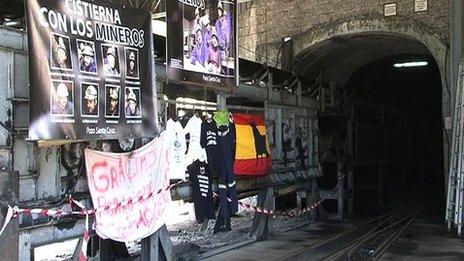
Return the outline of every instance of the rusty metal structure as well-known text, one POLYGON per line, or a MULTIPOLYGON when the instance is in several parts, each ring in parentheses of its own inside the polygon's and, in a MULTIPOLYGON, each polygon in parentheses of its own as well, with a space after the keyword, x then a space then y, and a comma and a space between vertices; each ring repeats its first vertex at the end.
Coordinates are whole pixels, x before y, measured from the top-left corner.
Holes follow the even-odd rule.
MULTIPOLYGON (((0 91, 0 98, 3 105, 0 114, 0 165, 3 171, 0 184, 3 192, 2 201, 9 204, 18 205, 22 208, 51 208, 65 206, 70 194, 89 205, 91 204, 82 167, 82 147, 87 146, 103 149, 105 144, 94 142, 83 144, 73 144, 56 147, 40 148, 38 144, 27 141, 29 100, 27 36, 20 22, 14 24, 4 21, 8 26, 1 27, 0 56, 3 62, 0 66, 0 82, 3 87, 0 91)), ((307 116, 313 123, 314 145, 310 150, 314 156, 313 164, 307 172, 284 174, 275 173, 264 179, 238 180, 238 186, 241 197, 258 195, 266 197, 262 203, 271 208, 273 199, 277 196, 297 191, 314 192, 318 189, 314 179, 322 175, 317 159, 317 111, 319 107, 319 101, 301 93, 302 86, 315 83, 292 74, 262 64, 241 60, 242 71, 240 85, 232 95, 201 90, 192 92, 184 87, 177 86, 186 97, 200 97, 204 100, 215 100, 219 108, 227 107, 232 111, 265 111, 264 103, 298 107, 308 112, 307 116), (255 106, 245 106, 241 100, 251 100, 255 106)), ((7 249, 8 259, 31 260, 37 247, 82 236, 84 223, 82 219, 76 218, 53 219, 49 217, 24 215, 10 225, 7 232, 1 238, 2 242, 6 242, 6 238, 12 238, 17 240, 8 240, 7 249)), ((172 87, 165 82, 165 66, 161 63, 156 65, 159 103, 160 108, 166 107, 163 95, 174 98, 171 94, 172 87)), ((272 229, 268 220, 257 217, 254 225, 256 238, 267 237, 272 229)), ((159 1, 136 1, 126 0, 119 3, 149 10, 160 5, 159 1)), ((191 194, 189 185, 183 185, 172 191, 173 199, 189 200, 191 194)), ((149 239, 143 243, 142 256, 148 260, 158 252, 150 250, 158 241, 149 239)), ((111 243, 98 241, 92 243, 91 252, 100 249, 100 258, 104 259, 105 251, 109 251, 111 243)), ((156 237, 166 237, 166 233, 162 233, 156 237)), ((117 141, 112 141, 111 145, 119 145, 117 141)), ((133 142, 141 145, 141 140, 133 142)), ((15 2, 17 9, 22 7, 15 2)))
MULTIPOLYGON (((422 162, 427 160, 421 153, 420 144, 430 137, 424 122, 424 116, 411 113, 380 102, 384 97, 377 99, 367 99, 380 92, 378 86, 365 86, 360 90, 370 94, 363 96, 343 89, 321 76, 311 79, 266 64, 239 59, 240 76, 239 85, 232 93, 169 84, 166 80, 164 37, 154 35, 156 62, 156 72, 158 111, 161 124, 165 121, 169 113, 176 112, 178 107, 195 105, 176 102, 178 97, 188 97, 207 102, 211 106, 232 111, 265 113, 272 106, 286 107, 301 111, 309 121, 312 142, 310 147, 311 163, 307 170, 291 172, 275 172, 265 178, 241 179, 237 181, 240 198, 258 195, 258 206, 265 208, 275 209, 275 198, 290 194, 295 196, 299 208, 303 208, 323 198, 328 198, 336 204, 335 218, 341 220, 346 213, 354 213, 355 198, 360 195, 360 191, 370 191, 371 199, 381 205, 386 172, 394 172, 402 182, 401 186, 407 187, 412 162, 422 162), (368 173, 375 179, 365 179, 358 173, 368 173), (336 193, 331 193, 331 189, 338 184, 336 193)), ((65 205, 70 194, 90 206, 91 204, 82 167, 82 147, 87 146, 100 149, 116 147, 128 150, 142 144, 142 140, 132 140, 123 145, 120 141, 98 142, 43 148, 26 140, 28 128, 29 96, 27 37, 23 28, 22 1, 8 0, 0 4, 4 13, 0 18, 0 72, 0 165, 0 202, 16 205, 26 208, 51 208, 65 205)), ((81 237, 84 225, 83 219, 74 218, 54 219, 47 217, 20 216, 0 238, 0 242, 9 242, 0 246, 1 253, 9 260, 32 260, 34 253, 34 248, 56 242, 81 237)), ((167 230, 163 228, 151 238, 142 242, 142 260, 157 260, 160 254, 159 249, 164 249, 164 255, 170 255, 171 250, 167 230)), ((154 21, 163 22, 165 18, 164 0, 112 0, 120 4, 152 11, 154 21)), ((264 240, 273 233, 271 217, 257 213, 252 225, 252 239, 264 240)), ((115 243, 94 239, 89 250, 95 254, 98 248, 101 260, 108 255, 115 243)), ((184 184, 170 191, 173 199, 189 201, 191 197, 190 184, 184 184)), ((292 63, 291 55, 284 53, 280 62, 281 67, 292 63)), ((240 10, 245 11, 251 6, 253 1, 238 1, 240 10)), ((0 204, 1 214, 5 213, 4 204, 0 204)), ((319 73, 309 68, 313 75, 319 73)), ((361 87, 361 82, 352 84, 361 87)))

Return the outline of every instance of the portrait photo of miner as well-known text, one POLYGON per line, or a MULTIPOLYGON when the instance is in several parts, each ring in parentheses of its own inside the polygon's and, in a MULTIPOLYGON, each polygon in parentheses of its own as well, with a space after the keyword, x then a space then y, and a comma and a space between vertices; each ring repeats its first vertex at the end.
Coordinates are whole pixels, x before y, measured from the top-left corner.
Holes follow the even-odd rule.
POLYGON ((138 66, 138 50, 130 48, 126 48, 125 52, 126 62, 126 77, 133 78, 137 78, 139 77, 138 66))
POLYGON ((72 63, 70 49, 70 42, 69 38, 61 35, 56 34, 52 34, 51 41, 51 65, 52 69, 68 70, 72 70, 72 63))
POLYGON ((57 81, 52 82, 53 88, 52 94, 51 115, 69 116, 74 116, 73 91, 73 82, 57 81))
POLYGON ((119 76, 120 74, 119 60, 118 49, 117 47, 113 46, 102 45, 104 70, 105 75, 110 76, 119 76))
POLYGON ((97 72, 97 66, 95 54, 95 47, 94 43, 89 42, 81 40, 77 40, 79 57, 79 67, 81 72, 93 73, 96 74, 97 72))
POLYGON ((112 118, 117 118, 119 117, 120 99, 120 87, 118 86, 107 85, 106 88, 106 116, 112 118))
POLYGON ((85 116, 98 116, 98 85, 94 84, 89 84, 83 83, 82 86, 82 115, 85 116))
POLYGON ((140 89, 136 88, 126 88, 126 99, 125 114, 126 118, 137 118, 142 116, 140 108, 140 89))

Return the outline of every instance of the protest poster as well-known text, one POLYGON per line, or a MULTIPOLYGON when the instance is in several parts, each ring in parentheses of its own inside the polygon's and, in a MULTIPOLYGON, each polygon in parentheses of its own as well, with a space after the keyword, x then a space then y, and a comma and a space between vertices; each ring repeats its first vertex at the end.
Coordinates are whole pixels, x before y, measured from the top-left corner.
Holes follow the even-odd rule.
POLYGON ((27 17, 29 53, 30 103, 30 119, 29 140, 77 140, 110 139, 129 137, 153 137, 157 134, 156 117, 153 95, 151 16, 148 12, 99 0, 92 1, 70 0, 63 1, 49 0, 25 0, 27 17))
POLYGON ((236 1, 200 0, 196 1, 176 0, 167 0, 166 4, 167 22, 167 46, 168 50, 167 69, 168 80, 173 82, 210 87, 226 91, 232 90, 237 84, 237 65, 238 61, 236 35, 236 1))

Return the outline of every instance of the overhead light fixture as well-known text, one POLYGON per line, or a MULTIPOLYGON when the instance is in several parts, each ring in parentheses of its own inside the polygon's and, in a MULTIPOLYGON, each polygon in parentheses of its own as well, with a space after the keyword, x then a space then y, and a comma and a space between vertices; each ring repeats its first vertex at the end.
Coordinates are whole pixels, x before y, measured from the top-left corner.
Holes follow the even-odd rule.
POLYGON ((429 65, 427 61, 420 61, 418 62, 408 62, 396 63, 395 62, 394 67, 398 68, 411 67, 421 67, 429 65))

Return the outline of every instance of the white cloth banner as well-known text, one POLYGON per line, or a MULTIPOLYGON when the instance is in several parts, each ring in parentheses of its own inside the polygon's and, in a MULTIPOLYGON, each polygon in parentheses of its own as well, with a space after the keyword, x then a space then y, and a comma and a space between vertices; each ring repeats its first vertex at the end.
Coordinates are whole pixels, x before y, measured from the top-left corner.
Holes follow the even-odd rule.
POLYGON ((124 242, 142 239, 151 235, 164 225, 166 208, 171 201, 168 173, 169 163, 168 151, 169 147, 163 132, 160 137, 155 139, 143 147, 135 151, 127 153, 109 153, 86 149, 85 154, 88 184, 94 206, 96 210, 96 232, 103 239, 109 238, 120 242, 124 242), (110 205, 116 205, 116 208, 104 209, 110 205), (120 204, 129 200, 130 204, 120 204))

